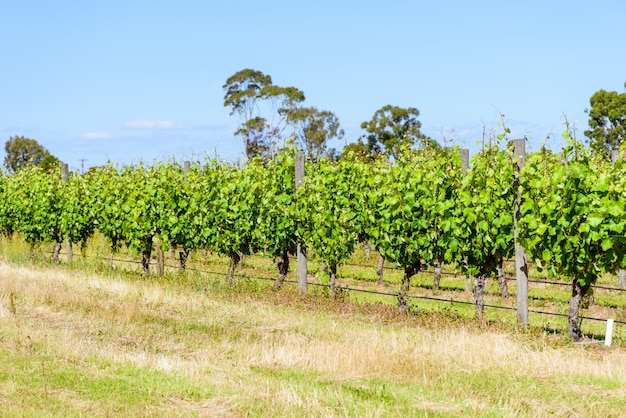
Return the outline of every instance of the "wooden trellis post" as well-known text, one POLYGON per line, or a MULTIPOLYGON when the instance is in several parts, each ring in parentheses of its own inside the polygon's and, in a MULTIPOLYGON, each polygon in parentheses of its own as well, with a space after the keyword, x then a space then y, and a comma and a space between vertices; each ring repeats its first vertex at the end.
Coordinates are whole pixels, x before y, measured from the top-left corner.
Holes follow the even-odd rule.
MULTIPOLYGON (((62 176, 62 181, 63 183, 67 183, 69 179, 69 173, 68 164, 63 163, 62 166, 61 172, 62 176)), ((68 263, 72 262, 72 244, 69 239, 65 239, 66 247, 66 254, 68 263)))
MULTIPOLYGON (((459 149, 462 166, 462 173, 467 174, 469 167, 469 149, 459 149)), ((473 293, 473 289, 472 282, 473 284, 473 279, 472 275, 467 274, 464 278, 465 291, 469 293, 473 293)), ((467 264, 467 259, 465 259, 465 263, 467 264)))
POLYGON ((518 225, 521 202, 521 194, 519 181, 520 170, 524 167, 526 155, 525 148, 525 139, 512 140, 514 144, 515 174, 515 186, 516 198, 513 216, 514 224, 515 257, 516 267, 517 303, 517 309, 518 323, 522 325, 529 325, 528 308, 528 272, 527 259, 523 248, 519 243, 519 229, 518 225))
MULTIPOLYGON (((300 240, 297 244, 297 253, 298 275, 298 285, 299 293, 303 294, 308 291, 307 266, 307 260, 306 251, 300 240)), ((296 191, 296 198, 297 200, 298 190, 303 181, 305 173, 305 158, 303 152, 297 152, 295 155, 295 169, 296 191)))
MULTIPOLYGON (((626 270, 622 269, 619 269, 618 274, 618 286, 623 289, 625 289, 626 287, 626 270)), ((621 158, 619 150, 613 150, 611 156, 613 165, 618 159, 620 159, 621 158)))

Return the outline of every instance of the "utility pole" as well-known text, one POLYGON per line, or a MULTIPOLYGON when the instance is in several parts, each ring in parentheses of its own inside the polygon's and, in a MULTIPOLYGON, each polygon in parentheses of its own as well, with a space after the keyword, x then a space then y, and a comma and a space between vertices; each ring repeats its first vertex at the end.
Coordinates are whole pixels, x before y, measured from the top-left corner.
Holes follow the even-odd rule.
POLYGON ((80 162, 81 160, 81 174, 84 174, 84 162, 88 160, 86 159, 79 159, 80 162))

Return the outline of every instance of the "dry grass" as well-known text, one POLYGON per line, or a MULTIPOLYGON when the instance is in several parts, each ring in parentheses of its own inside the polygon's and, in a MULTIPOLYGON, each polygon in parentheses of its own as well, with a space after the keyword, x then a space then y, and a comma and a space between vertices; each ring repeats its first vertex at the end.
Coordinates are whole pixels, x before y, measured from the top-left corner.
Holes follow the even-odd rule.
POLYGON ((197 290, 181 285, 138 279, 111 278, 59 269, 40 270, 0 264, 0 407, 10 416, 68 415, 201 416, 531 416, 626 416, 626 352, 621 348, 571 346, 558 338, 505 331, 489 331, 469 322, 439 328, 408 319, 394 319, 386 308, 363 309, 358 316, 353 305, 332 303, 321 309, 318 296, 298 296, 288 290, 279 294, 197 290))

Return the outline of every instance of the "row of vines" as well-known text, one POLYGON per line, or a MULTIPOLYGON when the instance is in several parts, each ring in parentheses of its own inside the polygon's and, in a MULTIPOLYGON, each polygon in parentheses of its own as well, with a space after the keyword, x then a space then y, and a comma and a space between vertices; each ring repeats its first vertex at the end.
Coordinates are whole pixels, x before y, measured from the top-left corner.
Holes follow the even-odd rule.
POLYGON ((411 277, 428 265, 439 269, 442 263, 453 264, 463 273, 477 277, 474 292, 477 316, 482 316, 484 279, 514 253, 514 212, 519 192, 522 199, 518 217, 519 239, 527 255, 552 274, 572 278, 569 334, 579 339, 578 308, 581 299, 600 274, 626 267, 626 164, 618 160, 615 164, 593 157, 583 145, 565 134, 568 144, 560 153, 544 148, 528 156, 522 171, 518 170, 512 147, 490 144, 473 157, 468 170, 463 169, 458 148, 429 149, 408 151, 393 162, 387 160, 363 161, 348 155, 336 161, 307 162, 305 179, 296 192, 295 149, 287 148, 271 160, 254 159, 242 166, 212 160, 184 167, 175 162, 121 167, 111 166, 94 169, 85 174, 71 173, 67 179, 31 166, 0 178, 0 233, 7 236, 18 233, 30 244, 55 243, 55 258, 63 241, 84 245, 97 229, 106 238, 113 253, 124 245, 142 254, 145 270, 153 248, 179 247, 183 253, 203 248, 230 257, 229 282, 241 256, 263 252, 276 261, 278 276, 275 288, 279 289, 289 269, 289 254, 294 254, 298 243, 315 253, 328 267, 334 296, 337 266, 349 259, 358 243, 369 241, 385 259, 403 269, 404 276, 398 298, 401 309, 405 308, 411 277))

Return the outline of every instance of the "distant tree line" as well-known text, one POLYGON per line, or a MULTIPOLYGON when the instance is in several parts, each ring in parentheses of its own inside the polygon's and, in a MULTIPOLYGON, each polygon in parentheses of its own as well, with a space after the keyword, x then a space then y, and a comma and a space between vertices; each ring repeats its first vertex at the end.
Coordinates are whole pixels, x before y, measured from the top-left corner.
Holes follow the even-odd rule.
MULTIPOLYGON (((231 115, 239 115, 240 127, 234 134, 244 139, 246 157, 250 159, 256 156, 276 155, 281 141, 291 137, 309 159, 314 160, 324 156, 334 160, 340 156, 336 149, 327 149, 328 142, 334 138, 342 139, 344 132, 334 112, 301 105, 305 100, 304 92, 295 87, 281 87, 274 85, 270 76, 252 69, 244 69, 230 76, 222 87, 225 91, 224 106, 231 108, 231 115)), ((362 122, 361 127, 365 132, 357 141, 346 145, 343 150, 366 160, 374 160, 381 157, 397 159, 404 148, 422 149, 426 147, 440 147, 439 143, 421 132, 420 111, 414 107, 403 108, 389 104, 377 110, 369 121, 362 122)), ((608 158, 623 144, 626 130, 626 93, 600 90, 590 98, 590 108, 585 111, 589 114, 589 130, 585 131, 592 153, 608 158)))
MULTIPOLYGON (((244 69, 230 76, 224 85, 224 106, 231 108, 231 115, 238 115, 241 124, 235 134, 243 138, 246 156, 249 160, 256 156, 262 157, 275 155, 281 146, 280 142, 291 138, 300 149, 305 152, 307 158, 314 161, 323 156, 333 159, 338 158, 337 149, 328 149, 328 142, 334 138, 341 139, 345 134, 336 115, 331 111, 319 109, 313 106, 304 106, 305 94, 296 87, 281 87, 274 84, 270 76, 252 69, 244 69)), ((413 107, 405 108, 389 105, 385 105, 375 113, 370 121, 363 122, 361 126, 367 133, 354 144, 349 144, 347 150, 366 159, 382 156, 397 158, 404 147, 420 147, 427 143, 432 145, 437 143, 420 132, 419 110, 413 107)))
POLYGON ((5 144, 5 150, 4 167, 11 173, 15 173, 20 169, 27 166, 40 166, 47 171, 60 166, 60 160, 54 156, 45 148, 35 140, 21 136, 12 136, 5 144))
MULTIPOLYGON (((339 159, 341 154, 336 148, 327 148, 330 140, 343 138, 345 134, 336 115, 332 111, 319 109, 314 106, 304 106, 305 94, 296 87, 282 87, 274 84, 270 76, 253 69, 243 69, 230 76, 224 85, 224 106, 230 108, 230 114, 238 116, 241 121, 234 135, 244 140, 245 157, 249 160, 257 156, 264 158, 274 156, 291 141, 313 162, 324 156, 331 159, 339 159)), ((341 152, 349 152, 361 159, 372 161, 379 158, 397 159, 404 148, 420 149, 441 147, 439 143, 421 132, 420 111, 414 107, 405 108, 386 104, 376 111, 370 120, 360 123, 365 133, 355 141, 346 145, 341 152)), ((601 89, 592 95, 589 108, 585 110, 589 117, 589 129, 584 132, 589 141, 589 147, 592 153, 608 159, 623 145, 626 132, 626 92, 621 93, 601 89)), ((61 162, 34 139, 21 136, 12 136, 5 144, 4 166, 9 173, 14 173, 24 166, 39 165, 46 169, 56 168, 61 162)))

